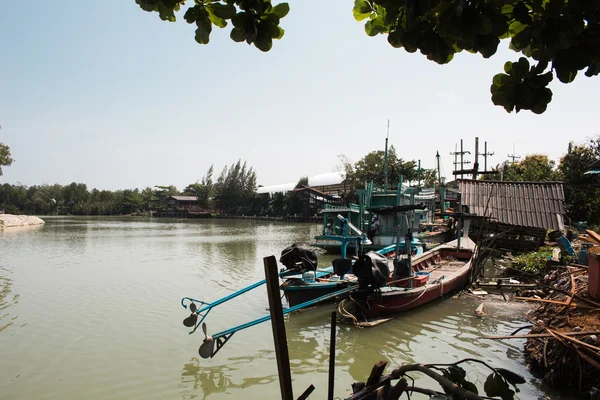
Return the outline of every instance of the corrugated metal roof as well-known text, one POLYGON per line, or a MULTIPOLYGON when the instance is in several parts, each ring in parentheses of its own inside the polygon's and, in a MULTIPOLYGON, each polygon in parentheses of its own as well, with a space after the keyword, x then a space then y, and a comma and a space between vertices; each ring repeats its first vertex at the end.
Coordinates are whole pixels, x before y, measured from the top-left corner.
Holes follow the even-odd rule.
MULTIPOLYGON (((312 187, 316 187, 332 185, 339 184, 343 182, 345 178, 344 173, 340 172, 330 172, 321 174, 308 178, 308 186, 312 187)), ((297 182, 268 186, 264 186, 257 188, 257 194, 266 193, 286 192, 294 190, 298 181, 297 182)))
POLYGON ((547 229, 564 229, 564 195, 562 182, 515 182, 467 180, 461 179, 457 181, 462 197, 462 204, 467 205, 471 213, 482 216, 486 214, 496 222, 509 225, 547 229))
POLYGON ((170 196, 170 198, 179 201, 196 201, 199 199, 195 196, 170 196))

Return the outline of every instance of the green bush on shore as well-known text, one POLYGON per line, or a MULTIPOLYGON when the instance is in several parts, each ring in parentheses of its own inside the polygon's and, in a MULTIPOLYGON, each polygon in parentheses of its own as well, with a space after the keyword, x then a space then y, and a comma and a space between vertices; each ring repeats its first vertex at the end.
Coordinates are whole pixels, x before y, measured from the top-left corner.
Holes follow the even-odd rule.
POLYGON ((541 247, 539 251, 527 253, 517 256, 515 258, 512 265, 512 268, 519 271, 536 274, 545 269, 548 258, 552 256, 553 247, 541 247))

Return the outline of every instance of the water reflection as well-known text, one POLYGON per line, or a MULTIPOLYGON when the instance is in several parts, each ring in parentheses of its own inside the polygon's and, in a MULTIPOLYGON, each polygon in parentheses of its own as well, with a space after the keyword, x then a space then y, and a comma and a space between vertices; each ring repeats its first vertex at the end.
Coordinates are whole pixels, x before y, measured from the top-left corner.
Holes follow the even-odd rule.
POLYGON ((27 234, 36 231, 40 231, 44 229, 44 225, 34 225, 32 226, 21 226, 5 228, 0 229, 0 236, 10 236, 27 234))
MULTIPOLYGON (((108 397, 133 399, 196 398, 276 398, 279 390, 271 327, 267 322, 238 333, 213 360, 200 359, 196 353, 203 336, 201 331, 190 337, 180 324, 184 316, 179 301, 185 295, 212 301, 264 278, 263 257, 280 254, 282 249, 294 242, 309 242, 320 229, 320 225, 228 220, 181 220, 122 218, 46 217, 46 226, 19 234, 3 234, 0 249, 0 328, 0 346, 6 354, 0 366, 0 376, 20 377, 15 383, 0 379, 0 392, 8 398, 78 398, 84 384, 87 398, 94 400, 108 397), (99 375, 96 365, 107 365, 99 375), (44 304, 32 304, 42 297, 44 304)), ((353 381, 364 381, 373 364, 382 359, 389 360, 390 367, 411 362, 438 363, 474 356, 522 374, 531 379, 523 364, 520 341, 493 342, 476 339, 480 334, 507 334, 522 324, 520 312, 509 310, 502 303, 488 308, 484 319, 473 319, 473 312, 480 300, 469 298, 454 298, 417 310, 378 327, 358 330, 352 326, 339 326, 336 343, 336 395, 343 397, 353 381)), ((294 385, 300 392, 313 382, 317 388, 313 398, 325 397, 328 367, 330 315, 335 306, 330 304, 286 316, 286 325, 294 385)), ((207 318, 210 334, 268 314, 266 291, 263 286, 218 307, 207 318)), ((521 398, 536 398, 540 393, 536 385, 523 390, 521 398)), ((318 260, 321 266, 329 265, 334 256, 324 255, 318 260)))
MULTIPOLYGON (((250 387, 270 384, 278 380, 278 375, 272 374, 263 376, 243 377, 240 381, 239 376, 243 376, 248 374, 248 364, 256 357, 230 358, 227 365, 208 367, 202 365, 202 359, 193 356, 189 363, 184 364, 181 378, 182 398, 187 400, 199 398, 204 399, 211 395, 220 393, 229 392, 250 387), (240 369, 244 371, 244 375, 239 373, 240 369)), ((262 358, 270 355, 272 356, 272 352, 262 350, 256 358, 262 358)), ((270 358, 274 360, 274 356, 270 358)))
POLYGON ((19 296, 16 294, 12 295, 12 280, 9 276, 10 272, 7 268, 0 266, 0 333, 14 324, 16 317, 10 315, 8 308, 13 305, 18 303, 19 296))

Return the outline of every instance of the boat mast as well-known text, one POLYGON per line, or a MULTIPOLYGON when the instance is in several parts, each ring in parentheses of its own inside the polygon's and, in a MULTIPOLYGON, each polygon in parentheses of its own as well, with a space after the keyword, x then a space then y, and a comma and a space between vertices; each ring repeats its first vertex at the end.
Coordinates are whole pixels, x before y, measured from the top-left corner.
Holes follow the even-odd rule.
POLYGON ((385 142, 385 146, 384 165, 384 184, 385 190, 388 190, 388 149, 389 129, 389 120, 388 118, 387 129, 387 134, 385 142))
POLYGON ((438 177, 438 181, 441 186, 441 173, 440 162, 440 158, 439 151, 436 151, 437 167, 438 177))

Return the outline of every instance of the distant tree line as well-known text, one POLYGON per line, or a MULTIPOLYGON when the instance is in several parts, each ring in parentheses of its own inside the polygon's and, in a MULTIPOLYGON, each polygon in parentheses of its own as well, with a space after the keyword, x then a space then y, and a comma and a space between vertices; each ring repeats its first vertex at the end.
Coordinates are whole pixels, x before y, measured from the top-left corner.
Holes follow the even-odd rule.
MULTIPOLYGON (((310 202, 297 191, 257 194, 257 176, 255 170, 239 159, 235 164, 224 167, 215 181, 212 165, 202 179, 187 186, 181 191, 174 186, 158 186, 114 191, 94 189, 90 190, 82 183, 26 186, 5 184, 0 185, 0 209, 8 213, 17 213, 47 215, 51 214, 92 215, 136 215, 150 210, 159 211, 167 208, 167 199, 173 195, 197 196, 199 206, 218 214, 286 217, 295 215, 310 216, 316 215, 323 204, 310 202)), ((575 221, 586 221, 590 224, 600 225, 600 175, 586 174, 591 164, 600 160, 600 136, 582 144, 571 143, 557 165, 545 155, 532 154, 515 163, 505 162, 496 166, 492 175, 485 175, 482 179, 513 181, 563 181, 568 217, 575 221)), ((342 156, 342 167, 347 189, 345 203, 354 201, 354 191, 371 181, 381 188, 385 183, 383 168, 385 156, 384 151, 373 151, 353 164, 342 156)), ((437 185, 436 171, 429 169, 418 170, 416 161, 406 161, 398 157, 392 145, 388 153, 388 188, 395 188, 401 176, 404 182, 419 182, 424 188, 437 185)), ((308 177, 302 177, 295 187, 308 186, 308 177)))
POLYGON ((213 209, 218 212, 234 214, 248 212, 256 191, 256 173, 252 167, 247 167, 246 163, 240 161, 224 168, 216 182, 212 181, 213 165, 201 181, 189 185, 181 192, 174 186, 160 186, 112 191, 95 189, 89 190, 86 184, 74 182, 68 185, 36 185, 32 186, 4 184, 0 186, 0 209, 8 213, 20 214, 59 215, 137 215, 149 210, 157 211, 167 209, 167 199, 174 195, 196 196, 200 207, 213 209))

